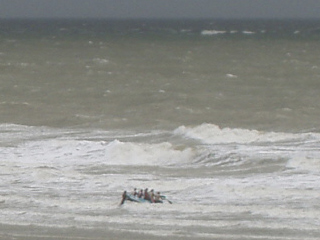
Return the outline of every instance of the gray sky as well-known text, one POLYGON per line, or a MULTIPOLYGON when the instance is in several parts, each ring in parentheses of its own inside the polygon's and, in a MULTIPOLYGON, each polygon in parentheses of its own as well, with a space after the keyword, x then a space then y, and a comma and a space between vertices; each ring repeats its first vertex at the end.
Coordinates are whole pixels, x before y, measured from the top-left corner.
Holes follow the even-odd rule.
POLYGON ((54 18, 258 18, 320 18, 320 0, 0 0, 0 18, 26 18, 41 18, 45 17, 54 18))

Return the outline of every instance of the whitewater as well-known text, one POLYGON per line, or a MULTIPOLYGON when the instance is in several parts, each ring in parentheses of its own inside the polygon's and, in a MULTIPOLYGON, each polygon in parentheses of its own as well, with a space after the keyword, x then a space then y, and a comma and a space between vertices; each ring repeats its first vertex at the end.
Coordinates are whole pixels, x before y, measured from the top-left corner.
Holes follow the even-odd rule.
POLYGON ((1 26, 0 41, 0 205, 0 239, 247 239, 318 239, 320 232, 319 208, 320 176, 319 89, 320 65, 317 21, 295 22, 245 21, 241 22, 223 21, 96 21, 90 20, 32 21, 22 22, 15 19, 1 26), (124 189, 130 192, 134 189, 154 189, 167 197, 173 204, 141 204, 129 202, 119 206, 124 189))

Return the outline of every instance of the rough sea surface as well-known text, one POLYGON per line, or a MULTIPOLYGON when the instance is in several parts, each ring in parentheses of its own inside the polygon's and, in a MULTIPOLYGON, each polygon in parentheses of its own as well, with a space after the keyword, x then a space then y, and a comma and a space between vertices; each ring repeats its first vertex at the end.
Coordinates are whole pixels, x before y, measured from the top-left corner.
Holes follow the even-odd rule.
POLYGON ((0 239, 153 239, 286 240, 317 240, 320 233, 320 21, 275 21, 253 20, 249 21, 187 20, 166 21, 146 20, 133 21, 99 20, 0 20, 0 239), (173 204, 142 204, 127 202, 119 207, 123 190, 132 191, 134 187, 154 189, 166 196, 173 204))

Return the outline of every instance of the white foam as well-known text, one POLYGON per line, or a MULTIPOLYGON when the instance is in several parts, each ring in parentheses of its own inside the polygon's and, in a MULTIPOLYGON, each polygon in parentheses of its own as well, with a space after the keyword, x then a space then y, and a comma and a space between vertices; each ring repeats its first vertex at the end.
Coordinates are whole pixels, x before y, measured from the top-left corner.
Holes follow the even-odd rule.
POLYGON ((94 58, 93 61, 94 63, 101 64, 108 64, 109 62, 109 60, 105 59, 98 58, 94 58))
POLYGON ((311 158, 307 156, 296 156, 298 157, 294 157, 287 162, 286 166, 287 168, 295 170, 295 171, 313 173, 319 173, 320 171, 320 158, 311 158))
POLYGON ((182 149, 175 149, 171 143, 165 142, 158 144, 137 143, 127 142, 122 142, 115 140, 106 146, 106 163, 113 165, 142 165, 146 166, 155 165, 171 165, 184 162, 189 160, 193 158, 194 152, 190 148, 182 149))
POLYGON ((230 73, 229 73, 225 75, 227 76, 225 77, 232 78, 238 78, 238 76, 230 73))
POLYGON ((243 34, 251 35, 256 33, 252 31, 251 31, 242 31, 243 34))
POLYGON ((91 141, 72 139, 56 138, 54 139, 48 139, 29 141, 18 145, 17 148, 3 148, 2 155, 9 161, 24 164, 29 164, 30 167, 43 166, 71 166, 97 164, 139 166, 169 166, 182 164, 193 159, 195 152, 190 148, 176 148, 173 144, 166 142, 155 144, 127 142, 123 142, 116 140, 110 142, 100 141, 91 141))
POLYGON ((201 35, 214 35, 225 34, 226 32, 227 31, 212 30, 203 30, 202 32, 201 30, 201 35))
POLYGON ((187 138, 198 140, 202 142, 207 144, 224 143, 241 143, 264 142, 273 142, 289 140, 293 140, 301 138, 301 134, 284 133, 270 132, 265 132, 256 130, 252 130, 236 128, 221 128, 217 125, 204 123, 206 124, 195 126, 181 126, 173 131, 177 135, 181 135, 187 138))
POLYGON ((294 134, 262 132, 256 130, 221 128, 211 123, 193 127, 182 126, 174 131, 174 140, 168 132, 128 133, 124 131, 109 133, 105 131, 54 129, 13 125, 0 125, 1 140, 19 140, 12 146, 1 146, 0 150, 3 182, 1 188, 3 194, 0 201, 4 210, 0 222, 23 224, 26 220, 31 224, 36 224, 87 227, 99 224, 122 228, 134 224, 133 229, 157 228, 156 226, 172 226, 189 228, 190 226, 219 227, 231 226, 245 217, 240 223, 251 228, 255 227, 305 229, 314 228, 318 222, 317 199, 319 191, 319 174, 307 174, 320 166, 317 156, 319 139, 317 134, 294 134), (173 203, 141 205, 129 202, 117 209, 123 189, 129 190, 133 187, 142 188, 147 187, 159 190, 169 198, 173 203), (262 171, 258 167, 268 165, 264 162, 253 166, 249 164, 244 166, 258 169, 240 175, 232 173, 243 167, 225 163, 229 161, 242 164, 243 159, 254 162, 258 159, 277 159, 278 155, 289 159, 284 172, 280 167, 274 172, 262 171), (223 162, 205 170, 195 169, 194 165, 204 166, 208 161, 223 162), (195 160, 201 151, 205 151, 204 162, 195 160), (147 225, 147 220, 139 221, 142 215, 149 219, 159 219, 147 225), (292 147, 291 142, 277 142, 281 140, 297 140, 296 145, 292 147), (185 137, 199 140, 200 144, 196 141, 185 141, 185 137), (142 170, 137 172, 131 166, 138 166, 142 170), (215 142, 223 144, 201 144, 204 142, 215 142), (183 171, 171 171, 183 167, 183 171), (231 215, 237 222, 229 220, 231 215), (225 168, 227 174, 220 174, 225 168), (161 136, 155 142, 155 136, 161 136), (171 168, 166 169, 158 166, 171 168))

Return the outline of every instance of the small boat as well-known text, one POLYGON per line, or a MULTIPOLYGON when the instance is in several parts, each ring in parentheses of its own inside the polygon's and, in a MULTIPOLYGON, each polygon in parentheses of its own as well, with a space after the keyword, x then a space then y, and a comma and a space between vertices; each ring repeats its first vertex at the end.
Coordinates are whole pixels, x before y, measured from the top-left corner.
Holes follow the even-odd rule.
POLYGON ((162 199, 167 201, 171 204, 173 203, 165 197, 167 196, 162 195, 160 196, 161 200, 160 200, 153 202, 150 200, 142 198, 139 198, 138 196, 131 194, 129 194, 125 191, 122 196, 122 200, 120 204, 120 205, 124 204, 124 203, 126 200, 139 203, 163 203, 162 199))
MULTIPOLYGON (((151 201, 143 198, 140 198, 131 194, 126 194, 126 200, 127 200, 140 203, 152 203, 151 201)), ((164 203, 161 201, 156 201, 158 202, 154 202, 157 203, 164 203)))

